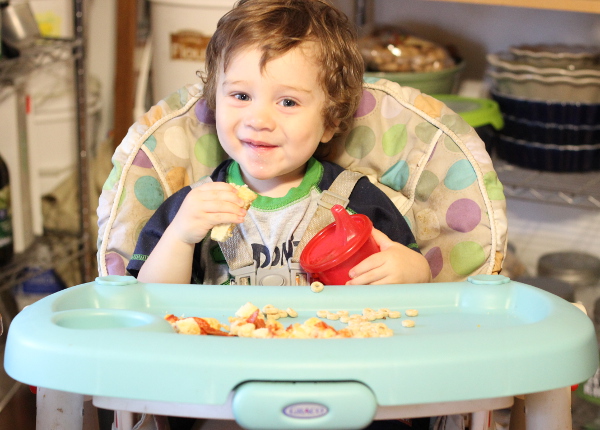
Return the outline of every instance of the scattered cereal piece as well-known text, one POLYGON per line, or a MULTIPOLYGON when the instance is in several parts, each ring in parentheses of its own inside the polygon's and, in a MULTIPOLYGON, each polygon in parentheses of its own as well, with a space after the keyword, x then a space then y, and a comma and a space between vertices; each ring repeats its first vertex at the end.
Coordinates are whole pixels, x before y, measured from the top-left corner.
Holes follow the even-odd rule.
POLYGON ((364 308, 362 312, 362 315, 365 316, 368 314, 372 313, 375 311, 371 308, 364 308))
POLYGON ((377 311, 380 312, 386 317, 389 315, 390 309, 386 308, 381 308, 377 311))
POLYGON ((340 316, 340 321, 343 323, 348 323, 350 321, 350 317, 346 315, 342 316, 340 316))
POLYGON ((267 305, 266 305, 262 308, 262 312, 268 315, 271 314, 275 314, 279 313, 279 309, 270 304, 267 305))
POLYGON ((403 320, 402 322, 402 326, 404 327, 411 328, 415 326, 415 322, 412 320, 403 320))
POLYGON ((324 284, 320 282, 316 281, 311 284, 311 291, 315 292, 316 293, 321 292, 324 288, 324 284))
POLYGON ((288 313, 287 312, 283 310, 279 310, 278 314, 279 316, 279 318, 286 318, 288 317, 288 313))
POLYGON ((340 319, 340 316, 336 313, 331 312, 327 312, 326 317, 326 319, 331 320, 336 320, 340 319))
POLYGON ((392 311, 388 312, 388 317, 393 319, 402 317, 401 316, 401 313, 398 311, 392 311))
POLYGON ((295 318, 299 315, 298 314, 295 310, 291 308, 287 308, 286 311, 289 317, 294 318, 295 318))
POLYGON ((347 316, 349 315, 349 311, 347 310, 340 310, 336 312, 340 317, 347 316))
POLYGON ((405 311, 405 315, 410 317, 414 317, 418 316, 419 313, 418 310, 414 309, 408 309, 405 311))
POLYGON ((326 310, 318 310, 316 313, 317 317, 322 318, 326 318, 328 313, 328 311, 326 310))

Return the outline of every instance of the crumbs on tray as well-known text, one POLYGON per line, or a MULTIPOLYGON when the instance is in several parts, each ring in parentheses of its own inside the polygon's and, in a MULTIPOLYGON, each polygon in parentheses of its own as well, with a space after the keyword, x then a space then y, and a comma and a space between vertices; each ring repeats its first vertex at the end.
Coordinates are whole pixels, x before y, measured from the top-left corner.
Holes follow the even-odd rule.
MULTIPOLYGON (((401 312, 384 308, 378 309, 364 308, 361 314, 351 314, 346 310, 341 310, 334 312, 326 310, 320 310, 316 312, 317 317, 312 317, 301 323, 294 323, 286 327, 277 320, 281 318, 295 318, 299 315, 293 308, 280 309, 270 304, 266 305, 261 309, 248 301, 236 311, 234 316, 228 318, 229 325, 223 324, 214 318, 186 317, 178 317, 172 314, 165 316, 165 320, 169 322, 177 333, 192 335, 209 335, 260 338, 353 338, 386 337, 393 336, 394 332, 385 323, 376 321, 388 318, 395 319, 401 317, 401 312), (336 329, 322 320, 339 320, 347 326, 341 329, 336 329)), ((402 320, 402 327, 415 327, 414 320, 402 320)), ((407 316, 418 316, 418 311, 412 309, 405 312, 407 316)))

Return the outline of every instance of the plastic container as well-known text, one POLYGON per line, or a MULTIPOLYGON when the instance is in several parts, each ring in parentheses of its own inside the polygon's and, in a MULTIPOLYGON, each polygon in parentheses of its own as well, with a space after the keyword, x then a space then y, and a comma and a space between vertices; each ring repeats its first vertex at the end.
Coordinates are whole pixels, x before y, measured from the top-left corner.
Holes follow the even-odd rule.
POLYGON ((498 131, 504 128, 504 121, 498 103, 493 100, 478 98, 471 98, 447 94, 441 94, 432 96, 445 103, 451 109, 462 117, 467 123, 473 127, 484 142, 489 154, 495 145, 498 131))
POLYGON ((541 256, 538 262, 538 275, 559 279, 572 285, 574 289, 574 296, 575 300, 581 302, 584 306, 589 315, 593 315, 595 311, 594 306, 596 301, 600 296, 600 258, 584 252, 568 251, 551 253, 541 256))
POLYGON ((373 83, 381 79, 386 79, 404 86, 415 88, 426 94, 449 94, 457 92, 461 74, 465 66, 465 62, 461 61, 456 65, 447 69, 437 71, 423 72, 364 72, 365 81, 373 83))
POLYGON ((331 208, 335 221, 316 234, 306 245, 300 257, 300 264, 306 271, 327 285, 344 285, 350 280, 349 271, 364 259, 379 251, 379 247, 371 235, 373 224, 367 216, 360 214, 349 215, 341 205, 335 205, 331 208))
MULTIPOLYGON (((50 269, 44 271, 20 284, 14 288, 14 294, 17 306, 21 310, 39 300, 50 295, 66 288, 66 285, 54 270, 50 269)), ((34 272, 39 271, 39 269, 31 268, 27 268, 24 272, 34 272)))
POLYGON ((204 70, 204 57, 206 45, 216 28, 219 19, 234 6, 235 0, 150 0, 152 37, 152 82, 153 100, 158 101, 185 85, 200 82, 196 72, 204 70))

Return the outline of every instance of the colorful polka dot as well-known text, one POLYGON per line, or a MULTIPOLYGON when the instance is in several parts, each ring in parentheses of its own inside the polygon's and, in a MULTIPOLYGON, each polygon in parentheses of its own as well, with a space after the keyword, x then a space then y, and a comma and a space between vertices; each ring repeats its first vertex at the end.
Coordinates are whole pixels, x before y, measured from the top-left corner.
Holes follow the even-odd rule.
POLYGON ((368 90, 363 90, 362 97, 357 110, 354 116, 356 118, 365 116, 370 113, 375 109, 376 105, 376 100, 374 96, 368 90))
POLYGON ((469 160, 465 159, 456 162, 449 168, 444 183, 447 188, 454 191, 462 190, 474 183, 477 179, 475 171, 469 160))
POLYGON ((484 264, 485 260, 485 253, 481 245, 472 241, 465 241, 457 244, 450 250, 450 264, 455 273, 462 276, 468 276, 484 264))
POLYGON ((449 151, 454 152, 461 152, 461 150, 454 140, 449 136, 447 134, 444 139, 444 145, 449 151))
POLYGON ((389 169, 383 174, 380 180, 381 183, 397 191, 399 191, 404 188, 408 180, 410 172, 408 164, 404 160, 400 160, 389 169))
POLYGON ((170 188, 173 193, 190 184, 190 180, 186 169, 182 167, 174 167, 168 172, 166 176, 166 180, 170 188))
POLYGON ((389 95, 385 95, 382 100, 381 105, 381 113, 384 118, 390 119, 395 117, 399 115, 405 108, 393 97, 389 95))
POLYGON ((108 274, 109 275, 117 275, 122 276, 126 275, 125 265, 123 260, 121 256, 114 252, 110 252, 105 255, 105 262, 108 274))
POLYGON ((439 180, 437 176, 432 172, 428 170, 424 170, 421 175, 417 184, 415 191, 415 196, 416 200, 423 202, 428 200, 431 194, 439 184, 439 180))
POLYGON ((163 99, 167 104, 171 110, 176 110, 182 107, 183 105, 182 101, 182 97, 179 91, 176 92, 171 94, 164 99, 163 99))
POLYGON ((471 131, 471 127, 460 115, 456 114, 447 114, 442 117, 441 122, 449 128, 456 134, 465 134, 471 131))
POLYGON ((155 150, 157 143, 156 137, 153 135, 151 135, 144 143, 145 146, 152 152, 155 150))
POLYGON ((366 83, 374 84, 381 80, 380 78, 376 77, 372 77, 368 76, 370 77, 363 77, 363 81, 366 83))
POLYGON ((361 159, 365 157, 372 151, 375 146, 376 142, 375 134, 371 128, 366 126, 358 126, 351 131, 346 141, 345 148, 346 152, 351 156, 358 159, 361 159))
POLYGON ((122 166, 119 161, 113 160, 113 167, 107 179, 103 185, 103 190, 111 190, 117 183, 121 176, 122 170, 122 166))
POLYGON ((439 129, 428 122, 422 122, 415 127, 415 133, 418 138, 423 142, 429 144, 432 140, 439 129))
POLYGON ((443 267, 443 259, 442 252, 440 247, 434 247, 428 251, 425 255, 425 257, 429 264, 431 272, 432 278, 433 280, 438 276, 441 271, 443 267))
POLYGON ((123 187, 121 195, 119 199, 119 201, 117 207, 121 207, 121 206, 126 199, 127 193, 127 188, 123 187))
POLYGON ((386 131, 383 136, 382 143, 384 153, 389 156, 392 157, 397 155, 404 150, 408 141, 408 135, 405 124, 396 124, 386 131))
POLYGON ((481 210, 478 204, 470 199, 465 198, 454 201, 450 206, 446 214, 446 222, 450 228, 456 231, 464 233, 472 231, 481 222, 481 210))
POLYGON ((427 208, 420 211, 415 215, 416 229, 416 235, 417 239, 422 240, 430 240, 435 238, 439 236, 441 230, 439 221, 436 214, 433 210, 427 208))
POLYGON ((428 96, 424 94, 420 94, 415 98, 414 105, 416 108, 421 110, 428 115, 432 117, 437 118, 441 116, 441 112, 445 105, 440 101, 432 97, 428 96))
POLYGON ((164 194, 162 188, 157 179, 151 176, 143 176, 136 180, 134 187, 134 193, 139 202, 148 209, 152 210, 156 210, 164 200, 164 194))
POLYGON ((136 155, 133 162, 133 165, 144 168, 153 168, 152 163, 147 155, 144 151, 140 149, 136 155))
POLYGON ((165 115, 164 111, 160 105, 155 105, 138 120, 139 124, 150 126, 165 115))
POLYGON ((483 179, 488 196, 491 200, 505 200, 505 196, 503 192, 503 185, 499 180, 497 175, 495 171, 490 171, 485 174, 483 179))
POLYGON ((164 131, 163 139, 165 144, 171 153, 180 158, 185 159, 190 158, 191 145, 189 141, 188 137, 185 131, 182 127, 178 126, 171 126, 164 131))
POLYGON ((209 133, 199 138, 194 147, 194 153, 197 160, 203 165, 209 167, 217 167, 219 163, 226 158, 226 154, 219 142, 216 134, 209 133))
POLYGON ((197 118, 200 122, 205 124, 214 125, 216 122, 215 118, 214 111, 208 108, 204 99, 200 99, 197 104, 196 102, 195 109, 195 113, 197 118))

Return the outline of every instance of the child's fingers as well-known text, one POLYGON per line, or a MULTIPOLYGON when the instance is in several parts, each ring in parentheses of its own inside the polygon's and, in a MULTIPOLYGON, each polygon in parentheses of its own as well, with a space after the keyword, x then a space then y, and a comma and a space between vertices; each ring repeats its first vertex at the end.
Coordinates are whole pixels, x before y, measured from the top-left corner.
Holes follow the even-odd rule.
POLYGON ((224 182, 210 182, 193 189, 190 194, 192 194, 194 199, 203 202, 217 201, 221 202, 225 201, 230 202, 240 207, 244 206, 244 201, 237 194, 237 190, 229 184, 224 182))
POLYGON ((381 250, 383 250, 395 243, 384 233, 379 230, 375 228, 373 228, 372 232, 372 236, 375 241, 381 250))
POLYGON ((381 278, 382 276, 377 269, 381 268, 385 262, 381 258, 381 252, 368 257, 358 264, 349 271, 349 275, 351 279, 350 283, 356 285, 361 284, 369 284, 381 278))

